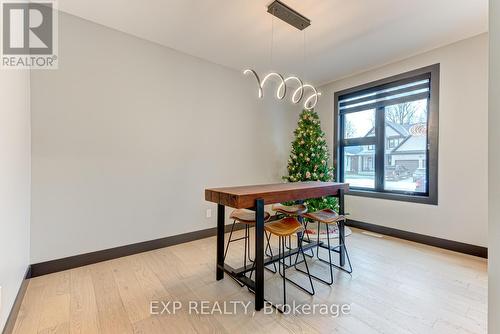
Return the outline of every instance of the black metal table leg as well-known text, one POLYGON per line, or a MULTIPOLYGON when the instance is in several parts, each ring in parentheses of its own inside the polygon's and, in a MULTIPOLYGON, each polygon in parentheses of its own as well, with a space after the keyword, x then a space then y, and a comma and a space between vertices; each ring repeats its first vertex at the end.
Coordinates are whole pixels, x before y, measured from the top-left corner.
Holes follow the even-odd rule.
POLYGON ((256 222, 255 227, 255 310, 260 311, 264 306, 264 237, 264 199, 256 199, 255 202, 256 222))
POLYGON ((217 214, 217 257, 216 280, 220 280, 224 278, 224 245, 225 223, 225 206, 218 203, 217 214))
MULTIPOLYGON (((339 189, 338 195, 339 201, 339 215, 344 215, 345 213, 344 200, 344 191, 343 189, 339 189)), ((341 242, 346 239, 345 238, 345 222, 346 221, 342 220, 338 223, 339 233, 339 242, 341 242)), ((342 268, 345 264, 345 248, 340 246, 339 251, 339 263, 342 268)))

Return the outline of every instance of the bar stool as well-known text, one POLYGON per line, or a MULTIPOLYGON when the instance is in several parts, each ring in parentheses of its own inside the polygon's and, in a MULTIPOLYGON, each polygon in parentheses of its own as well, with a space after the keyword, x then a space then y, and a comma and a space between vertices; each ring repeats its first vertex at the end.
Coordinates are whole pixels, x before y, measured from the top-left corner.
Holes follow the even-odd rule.
MULTIPOLYGON (((345 216, 339 215, 334 211, 330 209, 326 209, 315 212, 302 214, 302 216, 318 223, 318 229, 317 236, 318 234, 317 257, 320 261, 328 264, 330 269, 330 281, 324 280, 312 274, 310 275, 314 278, 328 285, 333 284, 333 267, 351 274, 352 272, 352 267, 348 252, 345 243, 345 236, 339 236, 339 246, 330 246, 330 239, 329 226, 333 224, 338 224, 338 222, 346 220, 345 216), (346 255, 349 266, 348 270, 333 263, 332 260, 332 251, 339 254, 342 247, 346 255), (327 240, 327 247, 319 243, 320 228, 321 224, 324 224, 326 228, 327 240), (319 251, 320 247, 328 250, 328 261, 320 258, 319 251)), ((296 268, 298 270, 305 273, 303 270, 296 268)), ((310 273, 308 269, 306 273, 310 273)))
POLYGON ((277 212, 286 216, 299 216, 307 212, 307 206, 303 204, 298 204, 287 206, 289 205, 276 204, 272 206, 272 210, 277 212))
POLYGON ((304 230, 304 228, 300 222, 294 217, 287 217, 280 220, 268 223, 264 227, 265 231, 272 235, 279 237, 279 253, 278 258, 279 272, 283 280, 283 305, 282 310, 275 306, 274 307, 283 313, 284 311, 283 307, 286 305, 286 280, 300 289, 311 295, 315 294, 314 287, 305 256, 302 246, 303 233, 298 242, 298 249, 297 256, 302 252, 306 269, 306 274, 308 275, 310 286, 310 290, 307 289, 290 279, 286 277, 286 272, 287 266, 285 262, 286 257, 291 257, 293 254, 288 253, 288 256, 285 252, 285 238, 304 230))
MULTIPOLYGON (((298 217, 300 222, 302 223, 301 219, 301 215, 305 214, 308 210, 307 206, 303 204, 286 205, 280 204, 276 204, 272 206, 272 210, 276 212, 286 217, 298 217)), ((291 236, 289 236, 288 241, 288 245, 284 244, 289 251, 292 247, 291 242, 291 236)), ((307 242, 310 242, 309 234, 306 231, 307 237, 307 242)), ((305 254, 311 258, 314 254, 311 248, 311 255, 305 254)))
MULTIPOLYGON (((230 215, 230 217, 233 221, 230 232, 229 239, 226 246, 224 254, 224 260, 225 260, 229 247, 230 243, 235 242, 240 240, 244 240, 244 249, 243 260, 245 268, 247 264, 247 258, 252 264, 254 261, 250 255, 250 227, 255 224, 255 212, 250 210, 244 209, 235 209, 230 215), (236 239, 232 239, 232 236, 236 223, 244 224, 244 236, 236 239)), ((270 237, 266 232, 267 243, 266 252, 268 248, 272 257, 272 250, 269 245, 270 237)), ((264 212, 264 222, 268 221, 271 216, 269 212, 264 212)), ((276 272, 276 267, 273 263, 274 271, 266 267, 269 270, 274 273, 276 272)))

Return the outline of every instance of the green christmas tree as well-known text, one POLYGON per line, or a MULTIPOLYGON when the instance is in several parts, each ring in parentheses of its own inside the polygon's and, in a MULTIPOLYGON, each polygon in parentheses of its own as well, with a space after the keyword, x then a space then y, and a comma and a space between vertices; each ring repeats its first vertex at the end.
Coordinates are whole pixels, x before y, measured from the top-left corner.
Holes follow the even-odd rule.
MULTIPOLYGON (((292 148, 287 167, 288 171, 288 176, 282 177, 289 182, 312 181, 332 181, 334 169, 328 166, 330 157, 325 138, 325 134, 321 129, 320 119, 314 110, 303 110, 300 116, 296 130, 294 132, 295 138, 292 144, 292 148)), ((309 212, 320 210, 328 208, 335 210, 337 209, 337 199, 332 197, 325 197, 323 198, 309 199, 304 202, 308 207, 309 212)))

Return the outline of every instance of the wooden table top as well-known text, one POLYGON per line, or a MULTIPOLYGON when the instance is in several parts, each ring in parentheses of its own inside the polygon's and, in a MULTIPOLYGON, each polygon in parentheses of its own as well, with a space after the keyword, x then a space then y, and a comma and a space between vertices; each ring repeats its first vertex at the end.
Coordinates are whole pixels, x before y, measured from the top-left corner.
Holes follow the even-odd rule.
POLYGON ((308 182, 283 183, 271 184, 243 186, 216 188, 210 188, 205 190, 205 200, 235 208, 250 208, 254 206, 256 199, 263 199, 265 204, 271 204, 283 202, 309 199, 336 195, 340 189, 347 191, 350 186, 346 183, 312 181, 308 182))

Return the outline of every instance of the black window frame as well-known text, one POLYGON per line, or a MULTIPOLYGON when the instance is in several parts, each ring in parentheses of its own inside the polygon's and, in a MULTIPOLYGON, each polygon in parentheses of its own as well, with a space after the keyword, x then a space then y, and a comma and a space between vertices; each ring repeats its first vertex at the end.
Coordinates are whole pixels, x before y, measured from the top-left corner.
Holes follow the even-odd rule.
POLYGON ((439 98, 440 64, 438 63, 411 71, 361 85, 340 91, 334 93, 334 160, 336 167, 336 179, 340 182, 344 182, 344 158, 343 151, 345 146, 360 145, 375 145, 375 189, 362 189, 351 187, 347 195, 385 199, 434 205, 438 205, 438 162, 439 140, 439 98), (375 113, 375 137, 371 137, 351 139, 343 139, 344 125, 340 120, 339 107, 339 98, 348 95, 364 94, 369 92, 378 90, 385 86, 389 87, 427 77, 430 81, 427 116, 427 155, 426 164, 427 170, 426 181, 427 189, 426 193, 384 190, 385 174, 385 114, 384 107, 377 107, 375 113))

